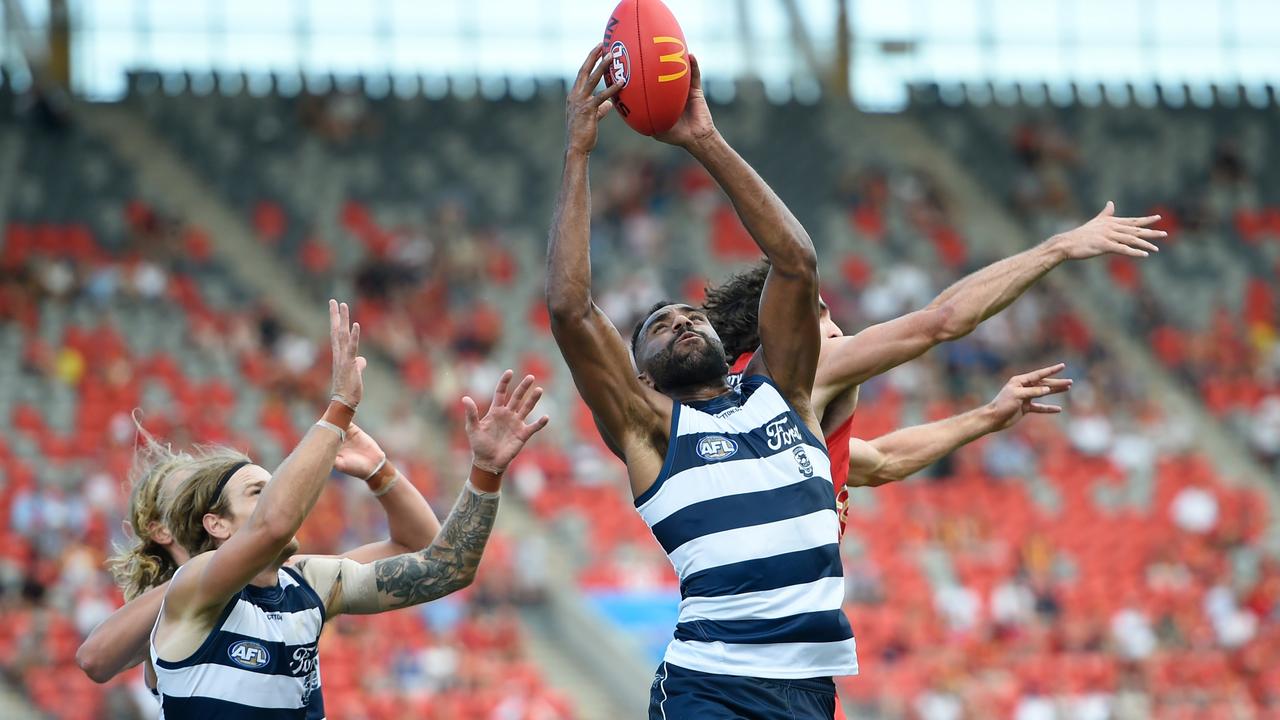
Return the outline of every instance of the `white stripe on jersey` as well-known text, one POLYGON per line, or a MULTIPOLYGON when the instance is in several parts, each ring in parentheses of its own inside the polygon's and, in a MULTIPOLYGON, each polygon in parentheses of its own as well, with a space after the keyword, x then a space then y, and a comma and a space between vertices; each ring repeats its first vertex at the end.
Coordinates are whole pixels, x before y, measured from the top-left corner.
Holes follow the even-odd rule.
MULTIPOLYGON (((794 472, 795 458, 791 451, 783 451, 766 458, 731 459, 714 464, 689 469, 668 478, 653 496, 636 509, 644 521, 652 526, 687 506, 708 500, 740 494, 771 490, 806 480, 794 472)), ((805 443, 791 446, 804 448, 813 466, 815 475, 830 480, 830 460, 822 449, 805 443)), ((681 412, 682 418, 693 413, 681 412)))
POLYGON ((854 638, 837 642, 809 643, 729 644, 721 642, 701 642, 674 640, 668 645, 664 660, 676 666, 698 669, 703 672, 740 676, 748 673, 756 677, 791 679, 857 674, 856 645, 854 638))
MULTIPOLYGON (((763 425, 788 408, 785 400, 773 386, 766 383, 755 390, 750 401, 726 417, 732 417, 733 423, 742 428, 755 428, 763 425)), ((677 433, 683 435, 698 433, 717 433, 725 431, 725 424, 719 416, 698 411, 681 413, 677 433)))
POLYGON ((825 509, 806 515, 774 522, 722 531, 701 536, 685 543, 668 555, 679 577, 683 578, 705 569, 825 546, 838 541, 838 520, 834 509, 825 509))
POLYGON ((687 597, 681 601, 679 612, 680 622, 703 620, 721 621, 726 620, 762 619, 786 617, 795 613, 797 606, 807 612, 837 610, 842 607, 844 598, 844 579, 840 577, 828 577, 809 583, 805 583, 772 590, 751 592, 722 597, 687 597))
POLYGON ((297 700, 302 695, 306 678, 267 674, 217 664, 201 664, 185 668, 180 672, 157 670, 164 673, 163 694, 172 697, 195 697, 208 698, 264 708, 298 708, 303 706, 297 700))
POLYGON ((323 622, 323 615, 317 607, 301 611, 271 613, 241 598, 221 628, 222 631, 230 632, 262 640, 280 642, 295 646, 308 644, 315 641, 323 622), (277 619, 270 619, 271 614, 278 615, 277 619))

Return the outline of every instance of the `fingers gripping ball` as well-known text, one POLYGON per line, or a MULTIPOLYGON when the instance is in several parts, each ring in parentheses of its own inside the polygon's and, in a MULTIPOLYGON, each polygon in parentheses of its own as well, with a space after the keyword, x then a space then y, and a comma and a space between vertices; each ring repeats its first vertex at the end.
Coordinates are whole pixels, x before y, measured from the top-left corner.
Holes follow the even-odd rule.
POLYGON ((653 135, 667 131, 678 121, 684 109, 690 86, 690 67, 683 33, 672 13, 661 0, 622 0, 613 11, 604 32, 604 48, 610 64, 604 76, 607 85, 622 84, 623 88, 613 100, 618 113, 630 127, 644 135, 653 135))

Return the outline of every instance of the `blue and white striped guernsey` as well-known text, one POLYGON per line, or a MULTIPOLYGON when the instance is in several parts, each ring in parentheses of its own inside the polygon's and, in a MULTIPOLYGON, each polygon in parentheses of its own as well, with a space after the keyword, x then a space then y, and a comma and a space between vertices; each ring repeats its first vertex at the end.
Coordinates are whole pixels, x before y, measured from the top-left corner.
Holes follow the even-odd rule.
POLYGON ((281 568, 276 586, 267 588, 248 585, 227 603, 212 631, 199 648, 187 660, 172 662, 157 658, 153 632, 150 654, 156 671, 162 720, 209 720, 227 718, 242 720, 324 720, 317 644, 325 619, 323 605, 318 595, 293 568, 281 568))
POLYGON ((668 454, 653 486, 636 500, 636 508, 668 555, 679 577, 682 600, 674 638, 664 654, 667 663, 702 672, 752 677, 791 679, 857 674, 856 645, 843 610, 844 584, 839 548, 839 531, 827 451, 766 376, 745 378, 737 390, 709 401, 674 405, 668 454))

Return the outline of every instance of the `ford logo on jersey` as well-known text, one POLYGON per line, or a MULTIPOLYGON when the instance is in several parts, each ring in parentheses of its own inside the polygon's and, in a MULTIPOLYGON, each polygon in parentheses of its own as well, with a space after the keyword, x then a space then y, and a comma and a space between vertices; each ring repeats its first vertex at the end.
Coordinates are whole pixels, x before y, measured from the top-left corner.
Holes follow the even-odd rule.
POLYGON ((738 447, 736 442, 726 437, 717 435, 702 438, 699 442, 697 448, 697 454, 705 460, 712 461, 724 460, 736 454, 738 447))
POLYGON ((266 648, 260 643, 249 640, 242 640, 231 645, 228 650, 229 657, 238 666, 249 669, 258 669, 267 665, 270 661, 270 655, 266 648))

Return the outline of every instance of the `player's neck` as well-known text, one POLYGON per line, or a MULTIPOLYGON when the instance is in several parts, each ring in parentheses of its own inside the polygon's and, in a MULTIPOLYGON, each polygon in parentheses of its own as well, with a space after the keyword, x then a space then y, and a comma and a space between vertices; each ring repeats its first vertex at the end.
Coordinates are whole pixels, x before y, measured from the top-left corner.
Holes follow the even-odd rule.
POLYGON ((674 400, 681 403, 706 401, 720 396, 732 390, 727 382, 727 378, 722 377, 711 383, 697 385, 693 386, 672 388, 664 392, 674 400))
POLYGON ((279 577, 278 573, 282 564, 274 563, 272 566, 258 574, 248 584, 258 587, 268 588, 276 586, 279 582, 279 577))

